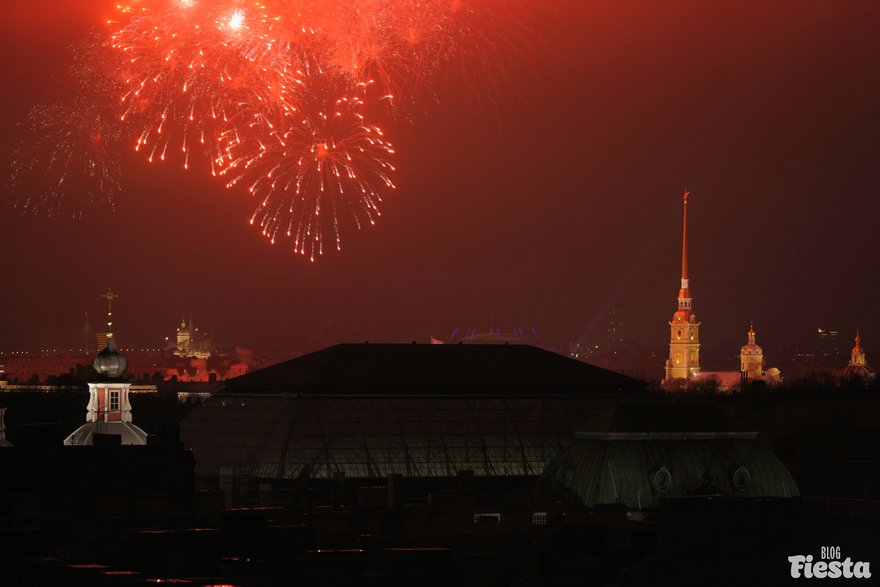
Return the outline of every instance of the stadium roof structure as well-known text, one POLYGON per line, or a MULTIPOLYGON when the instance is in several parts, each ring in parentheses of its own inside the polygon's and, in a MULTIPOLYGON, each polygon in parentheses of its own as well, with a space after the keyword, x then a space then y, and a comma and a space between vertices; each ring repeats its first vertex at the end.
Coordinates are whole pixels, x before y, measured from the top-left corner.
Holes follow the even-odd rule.
POLYGON ((181 424, 181 440, 194 451, 200 480, 220 476, 222 471, 268 480, 295 479, 308 467, 310 477, 329 478, 339 471, 349 478, 377 479, 393 474, 419 478, 452 477, 466 469, 478 476, 538 476, 557 453, 574 440, 574 430, 615 403, 622 394, 629 398, 648 397, 642 382, 530 346, 508 345, 427 345, 371 344, 341 344, 227 381, 225 388, 191 411, 181 424))
POLYGON ((361 343, 357 344, 340 344, 226 381, 226 391, 238 393, 252 393, 375 394, 491 394, 534 393, 540 390, 549 390, 555 393, 586 392, 623 393, 644 391, 645 384, 638 380, 529 345, 505 345, 461 344, 450 345, 361 343))

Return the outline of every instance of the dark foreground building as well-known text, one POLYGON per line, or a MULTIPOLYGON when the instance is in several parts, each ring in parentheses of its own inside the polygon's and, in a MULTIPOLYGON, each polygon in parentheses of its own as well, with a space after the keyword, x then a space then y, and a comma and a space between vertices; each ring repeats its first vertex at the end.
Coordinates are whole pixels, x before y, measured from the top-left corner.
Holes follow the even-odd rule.
POLYGON ((472 471, 475 478, 538 477, 553 457, 571 442, 573 430, 613 404, 619 396, 638 397, 647 395, 642 382, 527 345, 438 345, 366 344, 341 344, 228 381, 225 388, 190 413, 181 426, 182 442, 195 453, 198 481, 209 486, 229 477, 263 484, 297 479, 303 472, 313 478, 383 479, 391 475, 422 479, 455 478, 460 471, 472 471))
POLYGON ((737 498, 792 498, 800 495, 797 485, 787 469, 773 453, 757 441, 758 432, 738 431, 725 411, 708 403, 693 404, 668 402, 634 403, 623 402, 601 414, 574 432, 576 440, 559 454, 548 467, 537 486, 538 501, 565 500, 591 506, 611 503, 624 505, 631 510, 653 510, 667 497, 702 495, 716 495, 737 498))
MULTIPOLYGON (((755 444, 752 424, 734 425, 725 415, 744 405, 714 406, 706 399, 656 397, 632 380, 529 347, 495 346, 341 345, 238 379, 183 421, 188 453, 172 434, 141 446, 61 447, 62 433, 50 444, 37 446, 20 432, 0 464, 0 557, 3 585, 148 585, 173 582, 197 585, 322 585, 392 587, 429 586, 780 585, 790 579, 792 555, 823 557, 821 547, 839 547, 839 558, 868 563, 877 557, 880 502, 866 498, 798 496, 784 467, 766 450, 775 443, 755 444), (194 469, 202 483, 222 490, 194 489, 194 469)), ((871 406, 863 402, 849 406, 863 416, 871 406)), ((793 421, 785 403, 785 422, 793 421)))

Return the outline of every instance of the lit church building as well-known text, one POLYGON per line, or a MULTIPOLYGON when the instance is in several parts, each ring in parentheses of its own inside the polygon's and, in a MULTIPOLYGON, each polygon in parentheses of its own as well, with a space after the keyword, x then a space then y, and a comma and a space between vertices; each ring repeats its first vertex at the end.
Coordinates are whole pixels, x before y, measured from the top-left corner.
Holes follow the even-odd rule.
POLYGON ((750 324, 747 343, 741 347, 739 371, 716 372, 701 372, 699 329, 700 325, 693 311, 691 293, 689 287, 687 247, 687 207, 689 192, 684 192, 683 215, 681 282, 678 298, 678 309, 674 314, 670 326, 670 352, 665 367, 665 376, 662 384, 668 391, 684 387, 691 381, 705 382, 710 379, 717 380, 720 390, 724 391, 754 381, 764 381, 771 386, 777 384, 781 381, 779 369, 764 370, 763 350, 756 342, 756 335, 753 325, 750 324))
POLYGON ((748 334, 748 343, 741 348, 740 362, 741 364, 741 371, 748 380, 761 380, 764 376, 764 365, 763 352, 762 348, 756 343, 756 335, 753 323, 750 323, 748 334))
POLYGON ((669 324, 671 329, 670 348, 670 355, 666 362, 664 384, 667 388, 671 388, 688 380, 700 373, 700 356, 699 329, 700 325, 692 309, 692 299, 689 287, 687 260, 687 204, 689 192, 684 192, 682 254, 681 285, 678 297, 678 308, 669 324))
POLYGON ((858 331, 855 340, 855 345, 851 352, 851 357, 848 364, 840 373, 840 377, 845 379, 854 378, 870 381, 875 378, 875 372, 867 363, 865 351, 861 344, 861 338, 858 331))
POLYGON ((741 388, 755 382, 763 382, 768 386, 773 387, 779 385, 782 381, 780 369, 774 368, 764 369, 764 362, 763 349, 756 341, 756 332, 751 322, 747 335, 747 343, 742 346, 740 352, 740 371, 703 371, 696 375, 690 380, 698 382, 707 382, 711 380, 717 381, 718 390, 726 392, 736 388, 741 388))

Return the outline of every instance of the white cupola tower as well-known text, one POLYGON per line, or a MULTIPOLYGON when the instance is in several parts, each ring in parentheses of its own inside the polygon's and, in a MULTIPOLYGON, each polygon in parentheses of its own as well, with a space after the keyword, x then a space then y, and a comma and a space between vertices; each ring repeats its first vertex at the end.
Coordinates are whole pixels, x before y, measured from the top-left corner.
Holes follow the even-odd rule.
POLYGON ((146 445, 146 433, 133 423, 129 396, 131 384, 122 378, 127 367, 127 358, 116 349, 112 326, 112 300, 119 297, 109 289, 103 296, 108 302, 107 340, 106 347, 98 353, 93 362, 93 366, 97 374, 96 382, 89 382, 89 398, 86 415, 86 423, 75 431, 63 441, 65 445, 92 445, 95 433, 111 436, 116 435, 120 437, 120 445, 146 445))

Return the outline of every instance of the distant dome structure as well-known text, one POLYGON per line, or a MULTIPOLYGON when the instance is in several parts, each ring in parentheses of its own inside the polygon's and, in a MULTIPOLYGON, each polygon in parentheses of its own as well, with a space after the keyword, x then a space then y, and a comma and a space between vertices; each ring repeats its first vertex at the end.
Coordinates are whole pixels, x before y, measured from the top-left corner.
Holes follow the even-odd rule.
POLYGON ((447 337, 446 342, 453 343, 458 342, 476 344, 529 344, 540 347, 543 343, 537 329, 526 320, 520 320, 513 318, 498 320, 494 319, 486 323, 477 323, 477 321, 469 325, 457 325, 447 337))
POLYGON ((860 334, 858 330, 855 339, 855 345, 852 350, 850 362, 845 368, 841 370, 840 375, 843 378, 857 378, 865 380, 872 380, 876 377, 875 372, 867 363, 865 350, 861 345, 861 339, 860 334))

